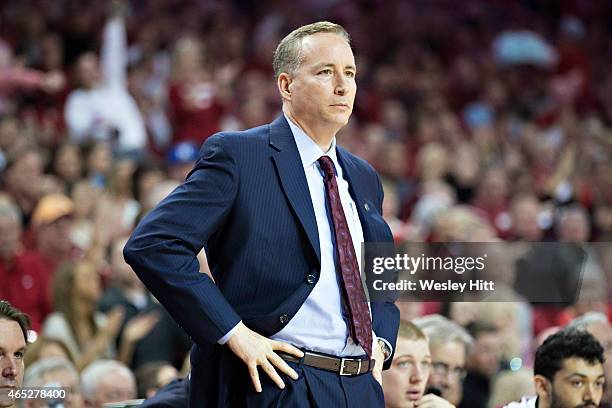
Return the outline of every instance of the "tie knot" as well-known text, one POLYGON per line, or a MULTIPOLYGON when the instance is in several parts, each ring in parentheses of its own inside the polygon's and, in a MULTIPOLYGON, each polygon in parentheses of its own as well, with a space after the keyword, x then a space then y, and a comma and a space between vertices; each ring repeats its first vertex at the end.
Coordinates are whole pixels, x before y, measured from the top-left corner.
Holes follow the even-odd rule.
POLYGON ((335 168, 334 164, 332 160, 329 156, 321 156, 318 160, 318 162, 326 178, 333 178, 335 175, 335 168))

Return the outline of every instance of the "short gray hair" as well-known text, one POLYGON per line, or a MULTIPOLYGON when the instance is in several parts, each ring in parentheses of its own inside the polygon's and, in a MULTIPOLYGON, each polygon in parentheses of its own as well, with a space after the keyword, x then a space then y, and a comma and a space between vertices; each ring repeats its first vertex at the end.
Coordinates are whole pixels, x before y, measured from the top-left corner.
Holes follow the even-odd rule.
POLYGON ((97 360, 91 363, 82 371, 81 378, 81 382, 82 394, 85 399, 89 401, 94 401, 97 389, 102 379, 106 378, 116 372, 122 372, 131 378, 135 385, 135 379, 134 375, 130 369, 122 363, 118 361, 109 359, 103 359, 101 360, 97 360))
POLYGON ((25 373, 24 380, 24 387, 35 387, 39 388, 44 386, 43 381, 44 377, 51 373, 59 371, 67 371, 73 376, 78 384, 79 379, 79 375, 73 364, 63 357, 49 357, 37 361, 28 367, 25 373))
POLYGON ((273 66, 275 77, 277 79, 282 72, 293 74, 298 69, 301 62, 301 58, 302 40, 308 36, 319 33, 332 33, 337 34, 344 38, 350 46, 350 38, 348 33, 341 25, 325 21, 320 21, 297 28, 281 40, 275 51, 273 59, 273 66))
POLYGON ((572 320, 566 327, 567 329, 582 330, 587 330, 590 325, 598 323, 606 324, 610 324, 608 319, 606 315, 600 312, 590 311, 581 316, 572 320))
POLYGON ((414 319, 413 323, 423 331, 428 336, 430 348, 451 342, 456 342, 464 345, 467 353, 473 344, 473 338, 465 329, 456 323, 440 315, 435 314, 414 319))

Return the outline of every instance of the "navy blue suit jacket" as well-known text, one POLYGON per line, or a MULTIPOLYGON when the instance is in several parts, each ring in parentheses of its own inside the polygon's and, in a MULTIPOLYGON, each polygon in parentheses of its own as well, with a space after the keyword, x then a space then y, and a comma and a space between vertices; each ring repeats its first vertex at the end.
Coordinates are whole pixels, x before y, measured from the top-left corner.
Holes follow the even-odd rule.
MULTIPOLYGON (((198 160, 185 181, 142 220, 133 233, 124 250, 124 257, 148 288, 193 340, 191 401, 198 401, 198 406, 216 405, 225 398, 236 367, 226 362, 217 341, 241 320, 251 329, 265 336, 269 336, 281 330, 296 313, 309 295, 314 285, 308 275, 320 276, 320 248, 315 216, 305 174, 295 141, 285 117, 281 115, 273 123, 241 132, 222 132, 210 137, 202 146, 198 160), (200 270, 196 256, 204 245, 215 282, 200 270)), ((392 241, 392 234, 382 215, 383 190, 378 175, 368 163, 338 147, 337 155, 358 210, 366 243, 392 241)), ((399 321, 399 312, 393 303, 372 303, 373 329, 378 336, 387 339, 394 347, 399 321)))

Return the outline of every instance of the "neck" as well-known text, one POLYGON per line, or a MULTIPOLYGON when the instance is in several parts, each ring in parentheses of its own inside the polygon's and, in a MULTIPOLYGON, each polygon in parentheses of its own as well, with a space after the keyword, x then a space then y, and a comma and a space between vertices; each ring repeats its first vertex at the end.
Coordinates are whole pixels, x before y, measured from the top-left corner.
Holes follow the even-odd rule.
POLYGON ((283 104, 283 113, 295 124, 301 128, 324 152, 329 151, 334 137, 339 129, 330 128, 329 126, 319 126, 307 124, 307 123, 298 119, 289 106, 283 104))
POLYGON ((89 321, 89 318, 93 312, 94 308, 94 304, 91 303, 82 299, 75 299, 73 304, 74 308, 74 314, 77 321, 89 321))

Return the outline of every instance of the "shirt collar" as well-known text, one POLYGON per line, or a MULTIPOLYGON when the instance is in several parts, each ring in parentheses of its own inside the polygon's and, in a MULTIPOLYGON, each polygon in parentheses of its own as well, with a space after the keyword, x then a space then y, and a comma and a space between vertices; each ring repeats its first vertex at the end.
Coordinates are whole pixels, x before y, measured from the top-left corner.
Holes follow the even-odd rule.
POLYGON ((319 145, 304 132, 301 128, 285 115, 285 117, 289 125, 295 140, 304 169, 314 164, 320 157, 325 155, 329 156, 332 160, 336 169, 339 169, 339 164, 337 159, 336 146, 336 137, 333 138, 330 148, 327 152, 323 151, 319 145))

